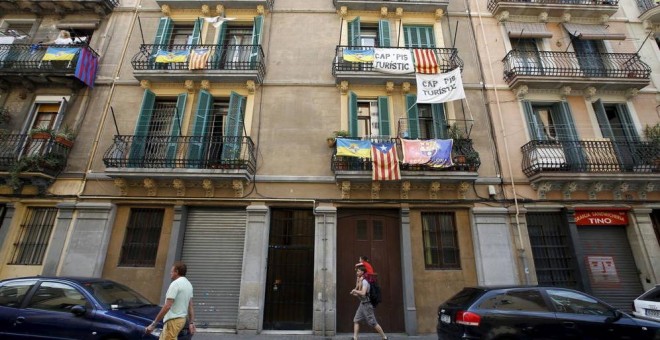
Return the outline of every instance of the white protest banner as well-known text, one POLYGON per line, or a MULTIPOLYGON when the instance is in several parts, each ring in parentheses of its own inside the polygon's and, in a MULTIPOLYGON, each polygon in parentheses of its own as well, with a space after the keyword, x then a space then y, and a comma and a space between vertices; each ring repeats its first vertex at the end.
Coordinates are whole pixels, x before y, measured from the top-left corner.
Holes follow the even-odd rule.
POLYGON ((379 72, 391 74, 403 74, 412 73, 415 71, 411 52, 407 49, 391 49, 375 48, 374 50, 375 54, 373 64, 373 69, 379 72))
POLYGON ((465 95, 461 77, 460 68, 457 68, 447 73, 435 74, 424 74, 416 73, 417 89, 417 103, 441 103, 455 100, 465 98, 465 95))

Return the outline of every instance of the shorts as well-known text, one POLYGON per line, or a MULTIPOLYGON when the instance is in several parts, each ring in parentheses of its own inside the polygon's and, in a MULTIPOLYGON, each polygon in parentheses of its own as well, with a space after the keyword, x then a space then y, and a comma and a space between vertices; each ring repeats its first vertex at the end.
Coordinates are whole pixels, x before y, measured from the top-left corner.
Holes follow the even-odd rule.
POLYGON ((186 318, 173 318, 175 319, 170 319, 164 323, 164 326, 161 334, 159 340, 176 340, 180 332, 183 328, 186 322, 186 318))
POLYGON ((355 314, 353 321, 354 323, 358 323, 361 321, 366 320, 366 322, 369 326, 374 327, 378 324, 375 317, 373 305, 369 302, 361 302, 355 314))

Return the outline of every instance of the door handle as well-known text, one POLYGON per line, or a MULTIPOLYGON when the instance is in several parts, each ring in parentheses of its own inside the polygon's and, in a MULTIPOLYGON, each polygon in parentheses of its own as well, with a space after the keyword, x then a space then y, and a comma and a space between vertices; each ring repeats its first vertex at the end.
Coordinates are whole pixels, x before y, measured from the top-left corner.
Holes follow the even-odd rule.
POLYGON ((566 328, 575 328, 575 324, 576 323, 572 322, 564 321, 566 322, 562 322, 562 325, 566 328))
POLYGON ((25 321, 25 317, 21 316, 20 316, 18 317, 17 317, 15 322, 16 324, 20 324, 24 322, 25 321))

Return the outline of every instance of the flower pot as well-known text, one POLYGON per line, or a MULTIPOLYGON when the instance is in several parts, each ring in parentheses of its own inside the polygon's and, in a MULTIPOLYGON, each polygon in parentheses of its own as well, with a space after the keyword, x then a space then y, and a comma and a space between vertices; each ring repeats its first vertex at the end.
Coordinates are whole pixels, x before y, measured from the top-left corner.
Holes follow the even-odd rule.
POLYGON ((66 138, 60 136, 56 136, 55 138, 55 142, 65 147, 69 148, 69 149, 73 147, 74 143, 73 141, 66 138))
POLYGON ((33 139, 49 139, 53 136, 52 135, 46 132, 36 132, 31 135, 32 140, 33 139))

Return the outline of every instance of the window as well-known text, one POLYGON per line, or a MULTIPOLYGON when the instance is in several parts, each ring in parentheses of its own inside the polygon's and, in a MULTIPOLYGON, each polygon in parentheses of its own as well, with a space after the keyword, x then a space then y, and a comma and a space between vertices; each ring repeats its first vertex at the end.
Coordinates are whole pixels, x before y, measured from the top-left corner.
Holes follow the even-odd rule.
POLYGON ((614 316, 613 310, 609 307, 586 295, 576 292, 564 290, 557 290, 551 289, 546 291, 558 313, 563 313, 582 314, 602 316, 614 316))
POLYGON ((561 213, 557 212, 540 212, 536 213, 528 213, 526 219, 534 263, 536 269, 536 273, 539 285, 556 286, 568 288, 578 288, 576 279, 577 267, 570 244, 570 239, 568 233, 568 228, 565 223, 565 219, 561 213))
POLYGON ((70 312, 70 309, 74 306, 79 305, 86 306, 87 301, 83 295, 76 289, 66 284, 51 282, 43 282, 32 297, 26 308, 28 308, 64 312, 70 312))
POLYGON ((422 213, 423 240, 424 242, 424 256, 426 269, 460 269, 460 253, 457 236, 457 232, 454 213, 448 212, 443 213, 422 213))
POLYGON ((41 265, 51 236, 51 232, 55 223, 57 212, 57 208, 28 208, 23 223, 20 225, 19 234, 16 240, 9 264, 14 265, 41 265))
POLYGON ((25 296, 28 292, 34 285, 36 282, 36 280, 23 280, 16 282, 11 282, 7 283, 0 288, 0 306, 19 308, 25 296))
POLYGON ((389 98, 386 96, 382 96, 375 99, 359 99, 355 92, 349 92, 349 131, 351 137, 372 137, 389 138, 390 134, 389 113, 389 98))
POLYGON ((485 309, 494 309, 506 311, 521 311, 544 312, 550 312, 550 308, 546 304, 540 292, 536 290, 517 290, 513 291, 510 291, 506 293, 498 294, 482 302, 479 307, 485 309))
POLYGON ((360 17, 356 17, 356 18, 348 22, 348 30, 347 35, 348 41, 348 45, 352 47, 391 47, 390 30, 389 20, 381 20, 377 23, 362 24, 360 17))
POLYGON ((193 44, 193 40, 195 35, 194 32, 194 24, 175 24, 173 27, 170 40, 170 46, 177 45, 189 45, 193 44))
POLYGON ((404 131, 404 138, 415 139, 444 139, 448 138, 447 121, 443 104, 417 104, 416 95, 410 94, 406 96, 407 117, 405 129, 399 128, 404 131))
POLYGON ((581 69, 587 77, 607 77, 607 71, 601 57, 601 53, 606 51, 601 41, 593 40, 582 40, 571 35, 571 42, 575 51, 581 69))
POLYGON ((164 215, 164 209, 135 208, 131 209, 128 223, 122 245, 119 266, 151 267, 155 265, 156 257, 160 238, 164 215))
POLYGON ((578 137, 573 120, 570 108, 567 102, 546 103, 533 103, 529 101, 523 101, 523 105, 527 120, 530 135, 532 140, 546 140, 569 141, 577 141, 578 137))
POLYGON ((18 22, 6 21, 0 24, 0 37, 4 37, 2 40, 3 44, 20 43, 28 43, 30 40, 30 35, 33 24, 33 22, 18 22))
POLYGON ((640 300, 655 302, 660 302, 660 287, 656 287, 648 291, 638 298, 640 300))
POLYGON ((260 48, 263 25, 263 16, 256 16, 251 24, 247 23, 237 23, 233 22, 230 24, 226 21, 221 24, 218 28, 217 42, 219 51, 214 56, 214 63, 223 65, 224 69, 239 69, 243 70, 252 69, 256 67, 258 60, 260 63, 262 50, 260 48))
POLYGON ((405 47, 412 48, 435 48, 435 40, 432 26, 412 26, 404 25, 403 30, 404 33, 405 47))

